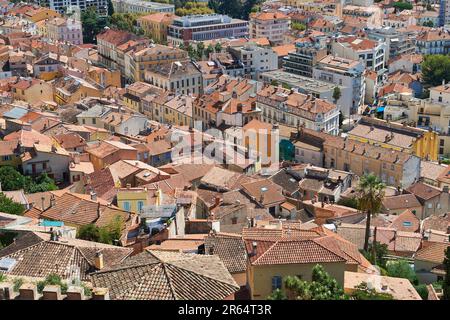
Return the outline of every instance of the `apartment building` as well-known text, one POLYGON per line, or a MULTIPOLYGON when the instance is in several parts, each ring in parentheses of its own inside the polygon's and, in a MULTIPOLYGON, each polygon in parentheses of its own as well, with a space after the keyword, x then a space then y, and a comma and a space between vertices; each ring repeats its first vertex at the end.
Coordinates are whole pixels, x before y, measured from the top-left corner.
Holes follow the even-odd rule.
POLYGON ((175 17, 175 15, 171 13, 166 13, 158 12, 160 13, 155 13, 147 15, 141 17, 137 20, 139 25, 144 32, 144 34, 152 39, 157 43, 163 43, 167 42, 168 27, 172 22, 175 17))
POLYGON ((244 74, 250 77, 255 80, 259 80, 262 72, 270 71, 278 69, 278 57, 277 53, 270 48, 261 47, 254 44, 247 44, 240 47, 230 47, 229 52, 244 64, 244 74))
POLYGON ((431 54, 446 54, 450 53, 450 32, 442 28, 426 30, 417 35, 416 40, 416 51, 424 55, 431 54))
POLYGON ((238 19, 234 19, 226 15, 214 14, 209 14, 207 15, 192 15, 180 17, 176 17, 172 22, 168 29, 167 42, 173 45, 187 44, 191 41, 204 41, 225 38, 241 38, 248 37, 248 21, 238 19))
POLYGON ((353 101, 352 94, 353 88, 344 86, 337 85, 333 83, 327 82, 290 73, 283 71, 276 70, 263 73, 262 76, 263 83, 282 86, 296 90, 301 93, 305 94, 309 94, 316 98, 322 99, 337 105, 339 109, 343 112, 346 110, 350 110, 353 104, 352 99, 353 101), (333 97, 334 91, 337 86, 341 93, 341 97, 336 101, 333 97))
POLYGON ((61 18, 57 17, 49 20, 46 22, 47 28, 47 36, 50 40, 68 43, 75 45, 78 45, 83 43, 82 27, 81 22, 74 19, 69 19, 61 18))
POLYGON ((302 126, 317 131, 323 131, 332 135, 337 135, 339 130, 339 110, 337 106, 327 101, 315 97, 311 95, 303 94, 296 91, 268 85, 258 92, 256 102, 258 108, 261 109, 261 119, 265 122, 276 124, 279 123, 291 126, 302 126))
POLYGON ((413 121, 416 125, 419 128, 436 131, 439 135, 439 157, 450 157, 450 85, 444 83, 441 85, 436 87, 430 88, 430 97, 427 99, 412 99, 408 102, 409 114, 409 120, 413 121))
POLYGON ((250 14, 250 38, 266 38, 274 45, 279 45, 283 44, 283 39, 284 34, 290 30, 290 25, 291 21, 290 17, 278 11, 272 12, 262 12, 258 12, 250 14))
POLYGON ((398 123, 367 117, 362 117, 357 125, 347 133, 349 139, 355 140, 370 144, 375 144, 382 147, 415 155, 423 159, 434 161, 438 161, 438 148, 439 138, 437 132, 409 126, 405 124, 398 123))
POLYGON ((149 66, 145 73, 145 81, 151 84, 164 89, 169 90, 177 94, 194 95, 201 94, 203 89, 202 82, 202 74, 197 64, 192 61, 186 60, 184 61, 180 61, 161 63, 149 66))
POLYGON ((438 26, 440 26, 441 27, 450 23, 450 1, 446 0, 439 0, 439 9, 438 26))
POLYGON ((111 69, 119 69, 117 47, 129 41, 137 38, 134 34, 124 31, 108 29, 97 35, 97 48, 99 56, 99 62, 107 67, 111 69))
POLYGON ((385 66, 386 64, 386 58, 385 53, 387 49, 387 45, 385 43, 367 39, 359 38, 355 36, 337 38, 331 45, 331 51, 333 55, 344 58, 355 60, 361 60, 364 62, 367 69, 377 72, 378 80, 383 80, 383 75, 387 70, 385 66))
POLYGON ((346 117, 352 114, 356 114, 359 108, 364 104, 365 90, 365 78, 364 74, 365 68, 364 64, 360 61, 340 58, 330 55, 328 55, 317 62, 316 66, 313 69, 313 78, 319 80, 332 83, 340 86, 344 86, 351 89, 352 93, 351 92, 352 104, 347 108, 341 108, 341 110, 346 117))
POLYGON ((188 58, 186 51, 180 49, 158 44, 150 44, 139 50, 131 50, 126 53, 124 59, 124 75, 127 80, 131 82, 138 81, 144 81, 145 76, 145 72, 151 65, 160 64, 184 60, 188 58))
POLYGON ((175 13, 175 8, 174 4, 162 3, 148 1, 138 0, 111 0, 114 10, 114 12, 121 13, 137 13, 137 14, 158 12, 167 13, 175 13))
POLYGON ((316 64, 318 60, 320 60, 327 55, 327 50, 325 44, 319 39, 314 39, 310 38, 305 41, 299 41, 295 43, 295 52, 289 52, 287 56, 283 61, 283 69, 288 72, 296 74, 307 77, 313 77, 313 68, 316 64))
POLYGON ((48 7, 62 14, 65 14, 67 9, 71 7, 76 7, 82 12, 91 6, 96 8, 97 12, 100 16, 108 16, 108 0, 39 0, 39 5, 48 7))
POLYGON ((387 47, 385 53, 385 61, 389 61, 389 60, 401 55, 406 54, 410 54, 414 53, 416 49, 415 42, 415 38, 408 34, 400 32, 393 28, 370 28, 366 31, 369 39, 386 43, 387 47))

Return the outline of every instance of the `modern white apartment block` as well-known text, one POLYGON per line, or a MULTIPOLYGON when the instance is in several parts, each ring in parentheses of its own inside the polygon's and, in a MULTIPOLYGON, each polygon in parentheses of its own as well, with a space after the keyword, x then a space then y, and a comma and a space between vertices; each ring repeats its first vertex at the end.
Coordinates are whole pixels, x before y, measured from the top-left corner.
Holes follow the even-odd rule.
POLYGON ((355 60, 362 60, 364 63, 367 69, 375 71, 380 82, 383 78, 383 76, 387 71, 385 64, 387 45, 383 42, 359 38, 355 36, 339 37, 333 41, 331 47, 331 53, 335 56, 355 60))
POLYGON ((169 25, 167 40, 169 44, 175 45, 186 44, 192 41, 202 41, 226 38, 241 38, 248 37, 248 22, 240 19, 234 19, 226 15, 214 14, 210 14, 206 15, 194 15, 179 17, 175 18, 170 26, 169 25))
POLYGON ((108 12, 108 0, 40 0, 39 3, 42 6, 47 6, 56 11, 62 14, 65 14, 67 9, 71 7, 79 7, 81 12, 85 11, 87 8, 92 6, 96 8, 99 15, 102 16, 107 16, 108 12))
POLYGON ((364 104, 365 88, 365 79, 364 75, 365 67, 362 61, 348 59, 336 57, 328 54, 327 56, 318 61, 316 65, 313 69, 313 78, 323 81, 332 83, 340 86, 344 86, 351 89, 352 103, 348 108, 340 108, 344 115, 348 117, 349 115, 358 113, 358 108, 364 104))
POLYGON ((271 48, 261 47, 254 44, 248 44, 241 47, 230 47, 229 49, 230 53, 241 61, 245 65, 244 70, 245 74, 250 76, 253 80, 259 80, 261 73, 278 69, 278 56, 271 48))

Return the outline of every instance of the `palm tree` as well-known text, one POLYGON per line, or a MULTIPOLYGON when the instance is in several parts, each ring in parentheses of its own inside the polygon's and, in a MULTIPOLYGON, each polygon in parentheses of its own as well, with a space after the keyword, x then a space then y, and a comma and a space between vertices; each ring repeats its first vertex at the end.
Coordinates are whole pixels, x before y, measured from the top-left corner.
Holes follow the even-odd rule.
POLYGON ((365 175, 361 177, 359 184, 357 187, 358 201, 358 207, 360 211, 365 211, 367 215, 366 222, 366 227, 365 236, 364 249, 367 253, 369 242, 371 217, 377 214, 381 207, 382 200, 384 196, 384 190, 385 186, 378 177, 371 173, 365 175))

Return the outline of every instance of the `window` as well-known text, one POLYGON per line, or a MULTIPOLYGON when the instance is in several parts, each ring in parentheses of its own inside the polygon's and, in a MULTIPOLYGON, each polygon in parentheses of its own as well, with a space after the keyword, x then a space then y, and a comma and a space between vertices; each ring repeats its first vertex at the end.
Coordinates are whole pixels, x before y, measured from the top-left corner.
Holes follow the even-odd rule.
POLYGON ((232 216, 231 221, 233 225, 237 224, 237 217, 233 217, 232 216))
POLYGON ((282 277, 280 276, 275 276, 273 277, 272 278, 272 291, 276 290, 277 289, 281 289, 282 285, 282 277))
POLYGON ((440 139, 440 146, 444 146, 444 140, 442 139, 440 139))
POLYGON ((126 201, 124 201, 123 204, 123 209, 126 211, 130 211, 130 202, 126 201))
POLYGON ((95 126, 96 122, 96 118, 93 118, 92 121, 92 122, 95 126))
POLYGON ((140 200, 139 202, 138 200, 137 206, 138 212, 141 212, 142 208, 143 210, 144 202, 140 200))
POLYGON ((440 97, 442 96, 438 97, 438 101, 441 102, 442 102, 442 97, 440 97))
POLYGON ((11 155, 5 155, 7 156, 3 156, 3 161, 10 161, 12 159, 11 155))

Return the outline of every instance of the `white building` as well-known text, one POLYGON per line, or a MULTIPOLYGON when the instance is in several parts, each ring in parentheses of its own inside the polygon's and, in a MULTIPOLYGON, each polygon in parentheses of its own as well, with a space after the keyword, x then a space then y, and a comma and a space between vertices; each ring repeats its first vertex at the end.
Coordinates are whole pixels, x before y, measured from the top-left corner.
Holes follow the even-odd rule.
POLYGON ((92 6, 96 8, 99 15, 102 16, 107 16, 108 12, 108 0, 39 0, 39 4, 42 6, 47 6, 56 11, 62 14, 65 14, 67 9, 71 7, 79 7, 81 12, 85 11, 88 8, 92 6))
POLYGON ((266 38, 274 44, 277 45, 283 44, 284 34, 290 30, 290 25, 291 21, 290 17, 280 12, 276 11, 277 12, 262 12, 252 13, 250 16, 250 38, 266 38))
POLYGON ((244 73, 251 76, 251 78, 255 80, 260 80, 260 73, 279 69, 278 68, 278 55, 270 48, 260 47, 254 44, 248 44, 241 47, 232 47, 228 50, 244 64, 244 73))
POLYGON ((82 27, 81 22, 74 19, 56 18, 52 18, 47 23, 47 34, 48 38, 54 41, 66 42, 71 44, 78 45, 83 43, 82 27))
POLYGON ((317 64, 313 69, 313 78, 323 81, 346 87, 351 89, 352 105, 348 106, 350 108, 341 108, 341 110, 345 116, 357 113, 359 107, 364 104, 365 88, 365 79, 364 75, 365 65, 360 61, 336 57, 329 55, 319 60, 317 64))
POLYGON ((384 73, 388 70, 384 67, 386 63, 385 58, 385 52, 387 49, 386 43, 367 39, 362 39, 355 36, 350 36, 338 38, 332 42, 331 49, 334 56, 355 60, 362 60, 364 63, 367 69, 377 72, 378 79, 382 81, 384 73))
POLYGON ((276 124, 280 123, 290 126, 300 126, 317 131, 323 130, 326 134, 337 135, 339 131, 339 108, 334 104, 322 99, 316 98, 312 95, 308 95, 297 92, 293 90, 286 89, 269 85, 257 93, 257 106, 261 111, 261 119, 265 122, 276 124))

